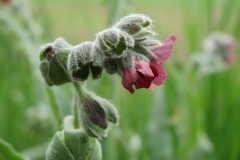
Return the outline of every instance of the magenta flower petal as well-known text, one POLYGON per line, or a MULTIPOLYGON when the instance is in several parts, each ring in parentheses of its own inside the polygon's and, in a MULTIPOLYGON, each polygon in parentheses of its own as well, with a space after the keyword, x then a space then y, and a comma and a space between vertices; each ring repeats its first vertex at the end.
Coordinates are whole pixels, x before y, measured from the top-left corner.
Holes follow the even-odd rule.
POLYGON ((134 84, 136 88, 136 89, 143 88, 149 88, 150 84, 151 85, 153 78, 154 77, 145 77, 142 73, 138 73, 138 79, 134 84))
POLYGON ((137 61, 135 62, 136 68, 136 70, 144 75, 144 77, 154 77, 154 75, 150 67, 149 68, 149 64, 143 61, 137 61))
POLYGON ((157 75, 155 79, 153 80, 153 84, 157 85, 158 86, 162 85, 166 79, 166 73, 164 69, 161 64, 160 64, 156 61, 152 61, 150 64, 151 69, 153 67, 155 67, 157 70, 157 75))
MULTIPOLYGON (((159 76, 158 69, 157 67, 151 64, 150 63, 150 67, 153 73, 155 78, 153 79, 155 79, 159 76)), ((148 89, 153 90, 154 88, 154 80, 153 80, 150 85, 148 89)), ((160 63, 161 65, 161 62, 160 63)))
POLYGON ((176 36, 174 35, 170 35, 163 43, 163 44, 159 46, 152 50, 151 50, 157 58, 159 62, 160 61, 163 62, 167 60, 171 55, 173 51, 173 43, 176 39, 176 36))
POLYGON ((132 84, 137 81, 138 77, 138 74, 136 70, 134 69, 125 69, 123 72, 122 84, 126 89, 130 91, 130 93, 134 93, 134 88, 133 90, 132 84))
POLYGON ((175 35, 173 34, 169 36, 166 40, 171 39, 173 42, 177 39, 175 35))

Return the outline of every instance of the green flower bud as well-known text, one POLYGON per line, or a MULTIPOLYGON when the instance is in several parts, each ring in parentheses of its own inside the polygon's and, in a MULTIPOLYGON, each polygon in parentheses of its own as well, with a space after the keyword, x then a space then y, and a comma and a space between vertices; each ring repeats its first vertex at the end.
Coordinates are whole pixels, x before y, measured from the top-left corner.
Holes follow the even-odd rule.
POLYGON ((87 134, 83 131, 79 129, 75 130, 66 130, 59 132, 57 132, 54 136, 46 153, 46 159, 49 160, 86 160, 84 159, 93 160, 101 160, 102 158, 102 154, 101 147, 97 139, 93 139, 89 138, 87 134))
POLYGON ((115 74, 118 70, 119 66, 118 68, 118 60, 116 59, 110 58, 106 58, 104 62, 104 68, 108 74, 115 74))
POLYGON ((126 54, 123 55, 120 60, 122 61, 120 62, 124 69, 125 68, 132 68, 134 66, 135 62, 135 56, 134 55, 138 54, 131 49, 129 49, 126 54))
POLYGON ((72 46, 67 43, 64 39, 60 38, 58 38, 52 43, 45 45, 42 50, 40 54, 40 59, 41 61, 40 68, 42 75, 49 86, 56 85, 60 85, 72 81, 70 76, 69 75, 67 70, 66 63, 68 58, 68 54, 71 52, 72 46))
POLYGON ((141 41, 140 44, 141 45, 148 49, 149 50, 151 50, 157 47, 158 45, 159 47, 162 43, 157 40, 151 39, 149 40, 141 41))
POLYGON ((127 16, 121 19, 121 20, 114 26, 126 32, 131 35, 137 34, 138 33, 143 29, 150 28, 152 23, 152 20, 148 17, 144 15, 140 14, 131 14, 127 16))
POLYGON ((72 78, 75 80, 83 81, 87 79, 89 74, 89 69, 91 70, 93 77, 93 79, 97 79, 101 77, 102 69, 100 59, 100 55, 96 55, 101 53, 96 49, 96 47, 93 42, 85 42, 78 45, 73 48, 71 53, 69 54, 68 59, 67 68, 72 78), (94 62, 96 59, 96 63, 94 62))
POLYGON ((94 44, 91 51, 92 52, 91 56, 92 54, 92 58, 91 58, 93 61, 93 66, 99 66, 99 67, 103 65, 104 58, 102 54, 95 44, 94 42, 94 44))
POLYGON ((85 90, 85 96, 81 98, 81 102, 79 102, 79 114, 80 122, 85 130, 89 135, 93 137, 100 138, 100 139, 107 136, 106 131, 106 130, 108 126, 108 121, 114 124, 117 124, 119 116, 118 116, 117 112, 112 104, 106 100, 101 98, 97 96, 93 93, 88 92, 90 91, 85 90))
POLYGON ((154 31, 150 30, 146 30, 144 29, 142 30, 138 33, 134 35, 133 36, 134 40, 139 42, 140 40, 140 42, 143 41, 147 40, 152 39, 157 35, 154 31))
POLYGON ((90 67, 92 75, 92 77, 95 81, 95 79, 99 79, 101 77, 102 73, 102 67, 98 66, 95 66, 94 63, 90 63, 90 67))
POLYGON ((107 29, 97 34, 96 40, 95 43, 96 45, 102 53, 104 53, 105 56, 111 58, 116 58, 121 56, 128 48, 129 47, 133 47, 134 45, 134 41, 132 37, 128 34, 125 32, 123 32, 116 28, 109 28, 111 29, 107 29))
POLYGON ((148 60, 149 61, 150 59, 150 61, 155 59, 155 57, 150 50, 143 46, 139 44, 136 44, 132 50, 141 55, 146 57, 148 60))

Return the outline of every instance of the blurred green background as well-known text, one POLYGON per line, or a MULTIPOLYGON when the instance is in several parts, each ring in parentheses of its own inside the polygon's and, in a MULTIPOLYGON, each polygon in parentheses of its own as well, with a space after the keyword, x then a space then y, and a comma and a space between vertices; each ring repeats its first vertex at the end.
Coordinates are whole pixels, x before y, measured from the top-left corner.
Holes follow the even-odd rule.
MULTIPOLYGON (((44 159, 45 150, 54 134, 59 128, 49 105, 49 97, 54 96, 62 118, 71 113, 72 93, 71 85, 67 84, 59 87, 53 87, 49 90, 39 72, 39 53, 41 45, 52 41, 58 37, 64 37, 70 44, 75 45, 88 40, 94 40, 96 33, 110 26, 121 17, 129 13, 143 13, 154 20, 154 26, 160 40, 164 40, 172 33, 177 36, 172 57, 163 66, 167 71, 168 77, 163 86, 157 87, 152 91, 144 89, 138 90, 132 95, 121 86, 121 78, 117 75, 110 76, 104 73, 101 79, 97 81, 88 80, 87 86, 103 97, 109 99, 117 108, 120 115, 120 125, 110 127, 107 138, 101 141, 103 152, 103 160, 221 160, 240 160, 240 76, 239 72, 240 66, 238 62, 228 67, 221 72, 206 75, 201 80, 197 79, 194 73, 188 73, 187 63, 193 53, 202 50, 202 41, 213 31, 220 31, 232 35, 236 40, 238 54, 239 52, 240 28, 240 3, 236 0, 155 0, 41 0, 17 0, 10 4, 0 5, 0 137, 11 144, 21 154, 36 160, 44 159)), ((4 160, 4 156, 0 154, 0 160, 4 160)))

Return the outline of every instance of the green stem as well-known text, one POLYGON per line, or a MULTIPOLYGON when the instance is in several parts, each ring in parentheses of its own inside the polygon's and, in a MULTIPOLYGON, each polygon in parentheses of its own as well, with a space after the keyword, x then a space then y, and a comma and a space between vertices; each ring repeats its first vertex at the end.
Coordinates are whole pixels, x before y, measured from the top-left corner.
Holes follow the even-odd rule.
POLYGON ((14 160, 26 160, 26 158, 25 158, 18 153, 9 143, 0 138, 0 155, 4 157, 5 159, 14 160))
POLYGON ((77 103, 78 105, 78 99, 79 99, 77 94, 74 94, 73 111, 72 109, 73 114, 72 112, 73 116, 73 125, 75 129, 80 127, 78 119, 78 108, 77 103))
POLYGON ((62 129, 61 128, 60 125, 61 127, 61 116, 60 116, 58 107, 56 102, 55 99, 53 92, 49 87, 46 87, 47 94, 48 96, 51 109, 51 110, 56 121, 58 130, 62 129))
POLYGON ((73 87, 74 85, 75 90, 79 96, 80 100, 83 96, 82 88, 80 84, 80 83, 77 82, 73 82, 73 87))
POLYGON ((78 128, 80 127, 78 119, 79 119, 78 114, 78 101, 81 100, 82 96, 83 98, 83 94, 81 86, 78 82, 73 82, 72 85, 73 83, 75 94, 74 92, 74 97, 73 112, 73 122, 74 128, 78 128))

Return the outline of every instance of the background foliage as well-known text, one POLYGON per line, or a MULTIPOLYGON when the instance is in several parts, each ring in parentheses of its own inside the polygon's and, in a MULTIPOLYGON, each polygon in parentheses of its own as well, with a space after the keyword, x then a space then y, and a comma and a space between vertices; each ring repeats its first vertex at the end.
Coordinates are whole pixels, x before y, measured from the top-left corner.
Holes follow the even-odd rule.
MULTIPOLYGON (((167 80, 163 86, 157 87, 152 91, 142 89, 137 91, 132 95, 122 87, 119 75, 110 76, 104 73, 102 78, 97 81, 88 80, 87 85, 103 97, 110 99, 116 106, 120 115, 120 125, 111 127, 107 139, 101 141, 104 160, 120 160, 124 159, 137 160, 151 159, 156 160, 180 159, 201 160, 211 159, 235 160, 240 159, 240 107, 240 88, 239 63, 227 67, 224 71, 208 75, 201 79, 197 78, 194 72, 188 72, 188 63, 191 55, 198 51, 202 51, 202 40, 215 30, 220 31, 234 36, 238 47, 240 38, 240 21, 239 17, 240 7, 238 0, 184 0, 180 1, 174 0, 107 0, 103 1, 95 0, 71 0, 67 1, 61 0, 54 0, 44 1, 32 0, 28 3, 24 0, 15 1, 13 6, 0 4, 0 62, 1 66, 0 75, 0 138, 8 142, 19 152, 23 155, 37 160, 44 159, 45 151, 50 140, 58 129, 57 122, 52 113, 49 101, 54 105, 58 106, 61 118, 69 114, 72 96, 71 86, 67 84, 60 87, 53 87, 49 90, 41 77, 38 69, 40 45, 52 41, 58 37, 63 37, 71 44, 76 45, 84 41, 93 40, 96 33, 109 26, 122 16, 128 13, 140 13, 145 14, 154 20, 155 30, 159 33, 158 38, 164 40, 172 33, 176 34, 178 38, 174 46, 174 53, 168 62, 163 64, 168 74, 167 80)), ((239 46, 236 52, 239 53, 239 46)), ((0 159, 4 159, 1 154, 0 159)))

